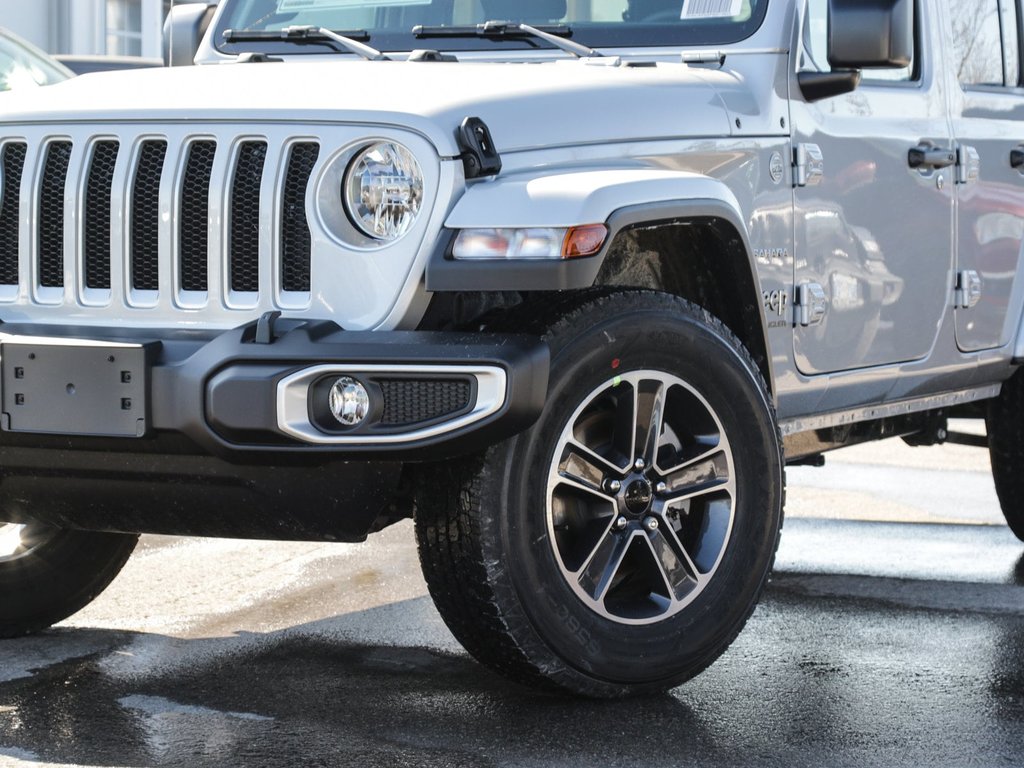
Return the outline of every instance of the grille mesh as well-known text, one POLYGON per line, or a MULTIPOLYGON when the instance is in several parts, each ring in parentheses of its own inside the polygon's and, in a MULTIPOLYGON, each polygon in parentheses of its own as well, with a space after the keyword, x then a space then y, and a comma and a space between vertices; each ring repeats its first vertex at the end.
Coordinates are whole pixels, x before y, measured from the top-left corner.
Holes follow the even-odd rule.
POLYGON ((312 171, 319 157, 320 150, 319 143, 305 142, 292 145, 287 168, 284 189, 281 252, 282 257, 281 272, 282 286, 285 291, 300 292, 309 292, 311 283, 310 268, 311 236, 306 215, 305 203, 307 188, 312 171))
POLYGON ((19 281, 19 249, 21 184, 28 146, 24 143, 9 143, 4 146, 2 158, 3 174, 3 198, 0 207, 0 285, 17 285, 19 281))
POLYGON ((101 141, 95 145, 87 182, 85 204, 85 286, 91 289, 111 289, 111 202, 113 178, 120 145, 118 141, 101 141))
POLYGON ((44 287, 64 287, 64 225, 65 189, 72 150, 71 141, 55 141, 48 145, 40 191, 38 225, 39 247, 39 284, 44 287))
POLYGON ((258 292, 259 288, 260 194, 267 152, 267 142, 253 141, 241 144, 235 171, 232 190, 231 209, 230 253, 231 289, 238 292, 258 292))
POLYGON ((377 382, 383 392, 384 400, 384 411, 380 422, 388 426, 415 424, 432 420, 455 413, 469 406, 471 395, 471 384, 465 380, 428 380, 384 379, 377 382))
POLYGON ((181 288, 185 291, 206 292, 208 287, 209 237, 209 201, 212 170, 217 146, 215 141, 197 141, 190 144, 182 188, 179 234, 181 288))
POLYGON ((142 143, 133 185, 132 202, 131 257, 132 285, 135 290, 156 291, 159 287, 159 204, 160 186, 168 145, 165 140, 153 140, 142 143))

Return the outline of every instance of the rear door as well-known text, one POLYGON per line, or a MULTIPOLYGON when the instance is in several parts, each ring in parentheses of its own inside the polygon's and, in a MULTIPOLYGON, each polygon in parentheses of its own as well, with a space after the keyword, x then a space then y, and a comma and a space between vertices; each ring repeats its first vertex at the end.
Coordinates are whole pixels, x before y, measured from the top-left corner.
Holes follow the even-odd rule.
POLYGON ((1021 85, 1018 0, 944 0, 948 51, 956 81, 951 85, 953 128, 961 159, 957 189, 957 266, 955 304, 957 344, 965 352, 1006 346, 1017 328, 1018 314, 1008 309, 1021 306, 1023 282, 1017 277, 1024 231, 1024 90, 1021 85))
MULTIPOLYGON (((954 166, 910 168, 909 152, 916 148, 953 151, 942 65, 932 54, 937 40, 932 2, 917 2, 917 40, 914 64, 907 69, 866 71, 861 86, 853 93, 808 103, 795 86, 792 101, 795 154, 812 170, 815 155, 821 158, 821 174, 805 173, 806 183, 795 189, 795 282, 804 310, 798 320, 794 338, 796 364, 804 374, 818 374, 927 358, 950 301, 953 253, 954 166)), ((808 0, 799 68, 827 72, 827 0, 808 0)))

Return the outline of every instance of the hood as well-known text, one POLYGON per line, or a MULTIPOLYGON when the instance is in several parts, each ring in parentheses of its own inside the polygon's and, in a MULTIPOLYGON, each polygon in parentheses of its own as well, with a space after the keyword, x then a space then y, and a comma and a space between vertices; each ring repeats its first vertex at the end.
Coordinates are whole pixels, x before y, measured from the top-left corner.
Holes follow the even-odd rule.
POLYGON ((372 62, 347 60, 333 61, 234 64, 92 74, 46 88, 0 94, 0 124, 111 121, 115 122, 196 120, 332 122, 397 126, 417 131, 432 141, 442 156, 459 155, 454 133, 466 116, 481 117, 490 127, 497 150, 505 153, 544 147, 667 138, 730 135, 730 119, 714 81, 728 82, 722 73, 670 63, 651 67, 621 67, 574 61, 538 63, 477 63, 372 62))

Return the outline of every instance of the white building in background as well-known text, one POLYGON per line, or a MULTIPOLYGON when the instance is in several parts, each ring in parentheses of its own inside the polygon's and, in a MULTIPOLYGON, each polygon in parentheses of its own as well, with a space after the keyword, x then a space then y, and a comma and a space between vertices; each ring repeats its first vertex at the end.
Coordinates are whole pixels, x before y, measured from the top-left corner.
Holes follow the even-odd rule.
POLYGON ((0 0, 0 25, 25 38, 52 54, 93 55, 123 55, 159 58, 162 54, 162 25, 173 0, 0 0))

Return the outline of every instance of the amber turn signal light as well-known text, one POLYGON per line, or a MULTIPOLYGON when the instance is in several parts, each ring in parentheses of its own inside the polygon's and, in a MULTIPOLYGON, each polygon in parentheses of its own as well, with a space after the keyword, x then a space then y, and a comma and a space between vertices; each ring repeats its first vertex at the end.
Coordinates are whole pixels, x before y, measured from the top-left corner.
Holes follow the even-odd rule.
POLYGON ((608 235, 608 228, 602 224, 587 225, 569 228, 563 243, 562 258, 568 259, 592 256, 598 253, 604 245, 608 235))

